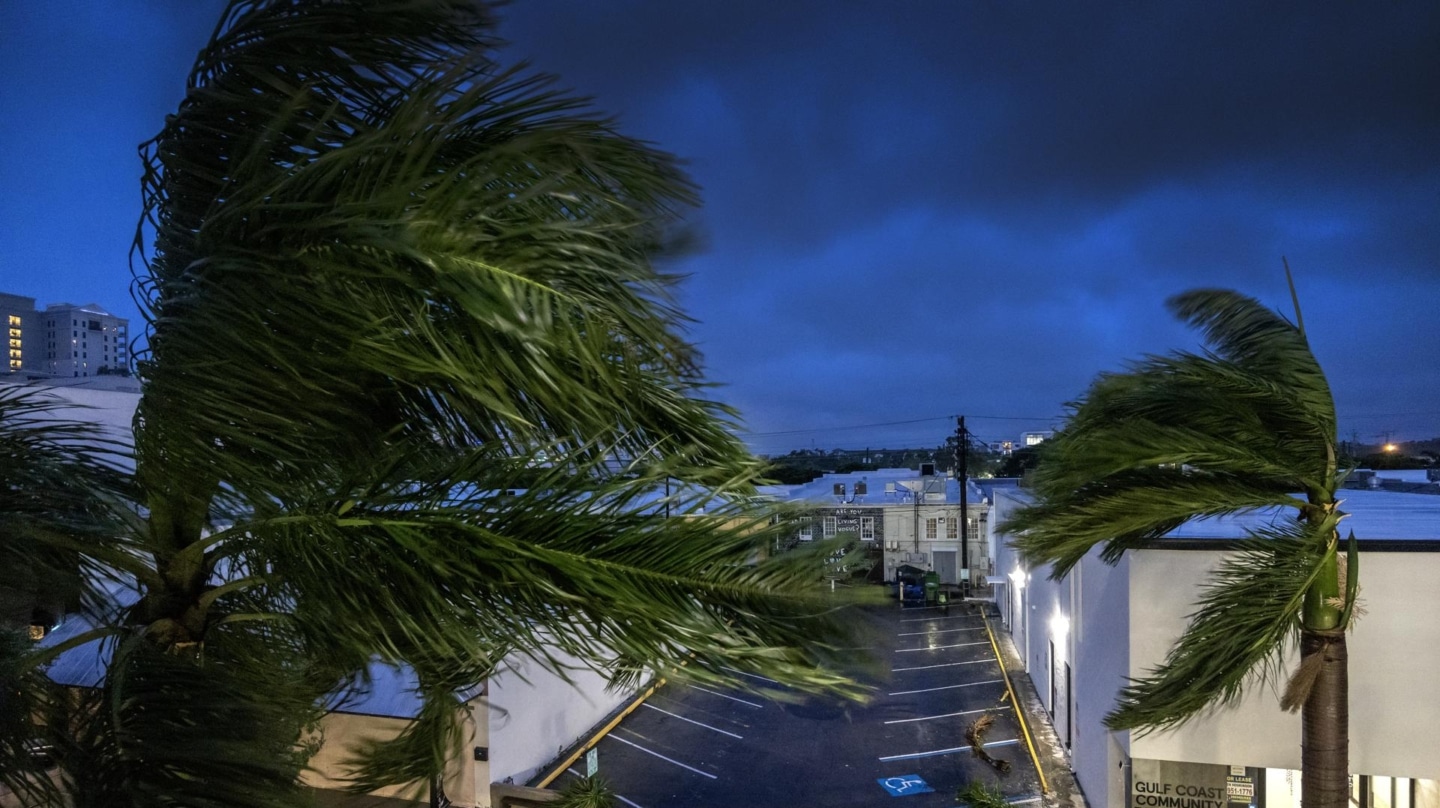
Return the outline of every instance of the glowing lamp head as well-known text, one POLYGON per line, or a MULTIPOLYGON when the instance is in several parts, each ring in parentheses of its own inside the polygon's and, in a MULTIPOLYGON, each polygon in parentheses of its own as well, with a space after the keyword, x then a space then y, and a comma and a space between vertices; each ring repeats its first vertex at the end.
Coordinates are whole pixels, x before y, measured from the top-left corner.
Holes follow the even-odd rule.
POLYGON ((1050 631, 1053 637, 1057 639, 1063 639, 1068 633, 1070 626, 1070 622, 1068 618, 1057 610, 1054 615, 1050 618, 1049 625, 1050 631))

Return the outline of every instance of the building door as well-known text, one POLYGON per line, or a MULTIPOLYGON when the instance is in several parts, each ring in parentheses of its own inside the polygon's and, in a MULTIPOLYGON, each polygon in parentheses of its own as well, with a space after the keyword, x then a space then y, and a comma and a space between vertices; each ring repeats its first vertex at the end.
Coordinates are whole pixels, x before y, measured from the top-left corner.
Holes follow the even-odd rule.
POLYGON ((937 550, 933 552, 934 568, 937 573, 941 583, 950 584, 958 584, 957 551, 937 550))
POLYGON ((1070 667, 1068 662, 1058 661, 1054 640, 1048 642, 1048 657, 1050 677, 1050 711, 1053 727, 1058 738, 1062 740, 1068 750, 1071 746, 1072 737, 1071 728, 1071 704, 1070 667))
POLYGON ((1055 647, 1052 639, 1048 644, 1047 660, 1048 664, 1050 691, 1050 697, 1048 705, 1053 723, 1056 713, 1055 709, 1057 700, 1056 695, 1056 664, 1055 647))
POLYGON ((1067 661, 1063 666, 1064 698, 1064 704, 1062 712, 1064 723, 1064 743, 1067 750, 1072 748, 1073 706, 1070 665, 1067 661))

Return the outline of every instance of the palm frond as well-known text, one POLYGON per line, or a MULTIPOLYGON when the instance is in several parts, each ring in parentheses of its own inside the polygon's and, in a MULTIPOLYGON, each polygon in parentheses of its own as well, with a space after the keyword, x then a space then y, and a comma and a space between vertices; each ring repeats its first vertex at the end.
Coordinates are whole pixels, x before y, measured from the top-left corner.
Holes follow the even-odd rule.
POLYGON ((274 658, 256 667, 218 653, 204 658, 191 649, 177 653, 161 649, 142 636, 133 635, 114 643, 104 687, 70 691, 52 700, 45 724, 62 767, 64 787, 75 804, 182 806, 291 808, 307 803, 297 777, 304 760, 296 741, 302 725, 318 716, 316 693, 288 666, 274 664, 274 658))
POLYGON ((64 795, 57 782, 49 776, 48 764, 55 753, 45 725, 35 720, 58 695, 57 689, 30 660, 31 642, 18 631, 0 629, 0 785, 17 794, 25 805, 56 806, 64 804, 64 795), (50 754, 38 754, 48 746, 50 754))
POLYGON ((1304 336, 1295 325, 1252 298, 1227 290, 1196 290, 1173 297, 1169 302, 1170 309, 1184 321, 1202 330, 1210 344, 1214 345, 1219 355, 1283 386, 1290 394, 1293 407, 1322 428, 1323 435, 1333 442, 1336 422, 1332 395, 1327 381, 1304 336))
POLYGON ((0 588, 37 594, 39 590, 61 598, 72 607, 104 600, 98 585, 104 581, 103 563, 137 566, 122 547, 129 503, 134 494, 125 466, 128 452, 118 440, 100 435, 93 425, 67 420, 61 413, 69 405, 40 389, 0 385, 0 557, 7 559, 0 571, 0 588))
POLYGON ((455 759, 463 739, 460 723, 462 714, 461 705, 452 688, 438 687, 432 682, 421 682, 422 706, 420 712, 397 737, 387 740, 365 738, 352 745, 348 756, 342 763, 348 782, 346 789, 359 794, 398 784, 408 785, 411 792, 419 796, 422 789, 430 783, 436 774, 446 770, 448 761, 455 759))
MULTIPOLYGON (((281 676, 276 686, 294 703, 356 676, 374 661, 410 666, 424 685, 427 717, 397 742, 359 750, 358 788, 434 777, 454 732, 456 690, 483 680, 509 655, 529 656, 564 676, 567 664, 588 665, 624 685, 648 670, 730 680, 734 669, 759 673, 806 692, 861 694, 831 663, 855 638, 816 591, 822 559, 802 554, 768 561, 769 515, 746 504, 762 466, 733 434, 733 412, 711 399, 661 260, 676 243, 680 213, 695 203, 695 189, 671 156, 624 136, 546 78, 495 66, 489 10, 461 0, 234 0, 194 68, 183 105, 143 150, 145 215, 135 246, 137 290, 150 331, 137 424, 137 475, 148 511, 142 546, 158 570, 128 619, 134 640, 155 647, 130 653, 107 686, 144 711, 110 727, 145 741, 168 720, 166 704, 208 717, 229 699, 246 729, 263 715, 244 677, 281 676), (674 518, 660 518, 649 495, 670 479, 710 490, 704 509, 676 505, 674 518), (147 674, 169 664, 149 655, 166 647, 184 660, 170 686, 147 674)), ((292 719, 235 739, 233 767, 162 741, 155 749, 169 767, 151 777, 129 769, 129 747, 109 746, 93 785, 146 782, 146 798, 215 776, 227 783, 299 730, 292 719)), ((283 799, 287 757, 254 771, 258 801, 283 799)))
POLYGON ((1279 485, 1257 486, 1251 481, 1223 475, 1191 472, 1181 468, 1165 467, 1117 473, 1071 491, 1047 497, 1048 488, 1039 489, 1040 497, 1035 503, 1020 509, 998 528, 1013 536, 1011 542, 1031 564, 1050 563, 1052 579, 1063 578, 1095 545, 1102 545, 1102 559, 1113 564, 1123 552, 1159 538, 1190 519, 1304 504, 1279 485))
POLYGON ((1147 357, 1123 373, 1102 374, 1076 405, 1064 428, 1041 449, 1041 462, 1029 483, 1036 502, 1019 510, 1001 530, 1019 534, 1015 543, 1033 562, 1052 562, 1052 576, 1063 577, 1094 545, 1103 544, 1102 558, 1113 563, 1124 551, 1160 536, 1191 519, 1286 506, 1304 509, 1310 500, 1331 498, 1335 487, 1333 405, 1323 376, 1302 336, 1289 323, 1252 300, 1232 292, 1202 290, 1175 297, 1170 304, 1178 316, 1203 330, 1215 353, 1147 357))
POLYGON ((1329 532, 1294 518, 1263 531, 1255 531, 1240 551, 1224 560, 1206 586, 1186 628, 1160 666, 1123 688, 1116 707, 1104 720, 1110 729, 1139 729, 1143 732, 1178 726, 1208 710, 1236 702, 1248 681, 1277 682, 1281 680, 1284 655, 1297 641, 1305 593, 1320 572, 1325 557, 1323 535, 1329 532))

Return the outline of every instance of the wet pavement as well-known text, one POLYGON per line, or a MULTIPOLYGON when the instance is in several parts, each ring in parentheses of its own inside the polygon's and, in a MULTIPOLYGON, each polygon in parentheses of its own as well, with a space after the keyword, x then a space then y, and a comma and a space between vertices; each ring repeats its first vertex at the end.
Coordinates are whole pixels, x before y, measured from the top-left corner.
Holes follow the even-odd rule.
MULTIPOLYGON (((955 792, 973 778, 997 787, 1015 804, 1041 803, 1040 779, 1011 704, 978 603, 953 604, 949 607, 903 608, 894 604, 858 609, 856 617, 872 627, 879 670, 869 669, 863 679, 875 687, 875 698, 866 705, 812 698, 793 703, 765 695, 785 693, 775 682, 750 677, 763 694, 672 683, 660 688, 598 742, 599 768, 624 805, 634 808, 778 808, 894 805, 898 808, 956 805, 955 792), (982 716, 990 722, 981 739, 988 754, 1009 764, 1009 771, 1002 774, 975 755, 965 731, 982 716)), ((562 788, 568 778, 583 775, 583 758, 550 787, 562 788)), ((1038 753, 1050 780, 1055 762, 1043 747, 1038 753)))

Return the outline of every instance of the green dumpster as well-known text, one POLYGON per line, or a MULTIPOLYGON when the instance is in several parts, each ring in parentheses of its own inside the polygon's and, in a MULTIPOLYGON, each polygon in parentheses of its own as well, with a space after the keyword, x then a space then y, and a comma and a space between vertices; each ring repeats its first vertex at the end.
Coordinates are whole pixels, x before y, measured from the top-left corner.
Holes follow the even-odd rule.
POLYGON ((939 581, 938 572, 930 571, 925 573, 924 578, 925 598, 927 603, 938 603, 939 581))

